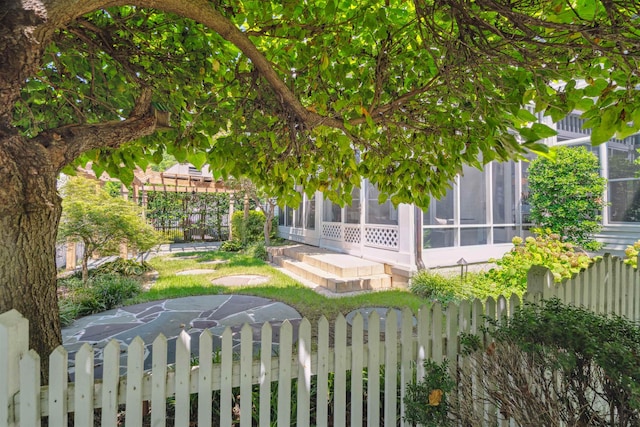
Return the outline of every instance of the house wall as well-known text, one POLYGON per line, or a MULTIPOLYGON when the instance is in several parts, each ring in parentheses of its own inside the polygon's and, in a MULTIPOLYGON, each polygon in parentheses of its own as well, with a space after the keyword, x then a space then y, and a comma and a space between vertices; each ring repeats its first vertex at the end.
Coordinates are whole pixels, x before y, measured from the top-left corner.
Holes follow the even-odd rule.
MULTIPOLYGON (((279 221, 278 233, 281 237, 294 241, 333 250, 367 259, 410 269, 415 266, 414 239, 415 218, 412 205, 403 204, 399 205, 395 212, 392 224, 371 223, 371 219, 367 219, 367 208, 365 202, 358 213, 359 219, 347 219, 348 214, 354 214, 352 209, 337 207, 327 200, 323 199, 322 193, 318 192, 315 196, 315 220, 312 227, 304 221, 297 221, 300 217, 299 210, 302 209, 302 217, 306 217, 306 212, 309 207, 306 203, 307 196, 303 196, 303 201, 296 209, 286 208, 278 211, 279 221), (332 208, 336 214, 326 222, 323 214, 332 208)), ((364 196, 358 200, 367 200, 364 196)), ((361 190, 363 196, 367 193, 361 190)))

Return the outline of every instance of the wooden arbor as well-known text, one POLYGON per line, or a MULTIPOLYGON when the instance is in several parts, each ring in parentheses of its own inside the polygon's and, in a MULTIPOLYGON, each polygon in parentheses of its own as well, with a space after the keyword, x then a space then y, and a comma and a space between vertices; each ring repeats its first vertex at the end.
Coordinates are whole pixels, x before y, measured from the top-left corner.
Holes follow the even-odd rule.
MULTIPOLYGON (((206 165, 200 170, 187 163, 175 165, 162 172, 156 172, 147 167, 147 170, 138 169, 134 170, 134 180, 130 186, 120 185, 120 192, 125 199, 132 198, 144 208, 143 214, 146 215, 150 192, 165 193, 198 194, 233 193, 234 191, 226 186, 223 180, 214 178, 206 165)), ((117 181, 105 173, 97 177, 91 168, 78 168, 78 174, 84 177, 96 180, 103 184, 110 181, 117 181)), ((73 269, 76 265, 76 245, 68 244, 66 255, 66 269, 73 269)), ((234 208, 234 203, 231 197, 229 204, 228 217, 230 221, 234 208)), ((120 251, 120 256, 124 258, 128 257, 127 248, 123 245, 120 251)), ((201 232, 201 237, 205 239, 205 233, 201 232)), ((196 232, 188 236, 197 236, 196 232)))

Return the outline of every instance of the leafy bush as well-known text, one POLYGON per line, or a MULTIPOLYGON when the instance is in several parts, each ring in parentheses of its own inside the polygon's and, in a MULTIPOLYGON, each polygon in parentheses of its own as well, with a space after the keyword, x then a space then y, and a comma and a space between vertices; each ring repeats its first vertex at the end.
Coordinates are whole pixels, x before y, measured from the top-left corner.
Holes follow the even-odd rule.
POLYGON ((600 176, 600 167, 598 158, 583 147, 558 147, 554 160, 541 157, 532 161, 529 170, 529 181, 531 212, 531 220, 540 227, 548 228, 566 240, 581 246, 587 250, 599 250, 603 244, 594 240, 593 235, 601 229, 601 212, 605 205, 602 198, 606 184, 606 179, 600 176))
POLYGON ((424 361, 425 375, 421 381, 407 384, 405 403, 405 420, 414 425, 418 424, 429 427, 445 426, 452 425, 451 421, 448 417, 449 407, 448 396, 455 387, 455 383, 449 375, 446 361, 439 365, 428 359, 424 361))
POLYGON ((498 266, 486 272, 474 273, 466 273, 462 279, 459 275, 446 276, 428 271, 420 271, 411 278, 410 290, 421 297, 447 304, 452 301, 477 298, 484 301, 489 297, 497 298, 502 295, 509 298, 513 293, 521 297, 526 290, 528 270, 534 265, 539 265, 549 268, 556 282, 562 281, 590 265, 593 259, 583 252, 576 252, 574 246, 570 243, 561 241, 558 235, 547 232, 536 237, 529 237, 524 240, 518 236, 513 239, 514 248, 500 259, 490 260, 498 266))
POLYGON ((468 273, 465 277, 463 285, 462 292, 467 299, 479 299, 483 301, 490 297, 496 299, 500 296, 504 296, 508 298, 513 294, 521 296, 525 292, 519 287, 514 287, 511 283, 503 281, 499 281, 491 278, 488 272, 480 272, 478 273, 468 273))
POLYGON ((59 309, 59 313, 61 325, 63 327, 71 325, 75 319, 81 316, 80 313, 82 309, 82 305, 74 301, 70 298, 60 298, 58 302, 59 309))
POLYGON ((534 230, 540 233, 537 237, 528 237, 524 240, 518 236, 513 239, 514 248, 500 259, 491 261, 496 263, 499 267, 490 270, 487 275, 489 280, 520 292, 520 296, 526 289, 527 273, 531 266, 536 265, 547 267, 551 271, 556 282, 570 277, 584 268, 589 266, 592 260, 586 253, 576 252, 574 247, 570 242, 562 242, 559 235, 551 233, 547 230, 543 233, 538 230, 534 230))
POLYGON ((640 240, 629 246, 628 245, 625 251, 625 258, 624 263, 632 266, 635 268, 637 268, 638 255, 640 250, 640 240))
POLYGON ((95 270, 95 274, 120 274, 126 276, 138 276, 153 269, 147 262, 138 262, 134 260, 119 258, 117 260, 103 264, 96 269, 95 270))
POLYGON ((234 239, 238 239, 245 244, 246 244, 258 241, 264 241, 264 224, 266 219, 265 214, 261 211, 251 210, 248 217, 245 221, 244 212, 240 211, 234 211, 231 222, 232 232, 234 239))
POLYGON ((108 310, 119 306, 122 302, 139 294, 141 290, 140 283, 136 280, 118 275, 112 274, 107 274, 94 277, 90 286, 92 296, 100 301, 105 310, 108 310))
POLYGON ((140 283, 135 279, 116 274, 97 274, 90 278, 85 286, 78 277, 73 277, 59 281, 58 286, 65 291, 59 300, 59 305, 61 322, 65 325, 70 324, 75 318, 107 310, 118 307, 124 301, 137 295, 141 290, 140 283))
MULTIPOLYGON (((489 402, 511 416, 518 425, 556 425, 623 426, 640 426, 640 330, 637 324, 621 317, 596 314, 588 310, 564 304, 557 299, 551 299, 538 305, 526 304, 517 311, 513 317, 490 321, 490 327, 485 330, 490 342, 483 348, 472 348, 472 356, 483 373, 482 386, 489 402)), ((470 396, 475 385, 469 380, 472 376, 470 372, 461 372, 461 396, 470 396)), ((476 425, 468 420, 459 420, 464 425, 476 425)), ((461 399, 459 403, 464 407, 465 401, 461 399)))
POLYGON ((267 260, 268 254, 266 249, 264 243, 254 243, 248 247, 245 251, 246 254, 251 257, 262 260, 267 260))
POLYGON ((461 281, 460 277, 447 277, 440 274, 431 272, 427 270, 423 270, 418 272, 411 278, 410 287, 411 292, 426 299, 439 301, 445 304, 465 296, 460 295, 461 281))
POLYGON ((241 241, 237 240, 232 240, 230 241, 226 241, 222 243, 219 249, 220 251, 229 252, 237 252, 243 249, 243 245, 241 241))

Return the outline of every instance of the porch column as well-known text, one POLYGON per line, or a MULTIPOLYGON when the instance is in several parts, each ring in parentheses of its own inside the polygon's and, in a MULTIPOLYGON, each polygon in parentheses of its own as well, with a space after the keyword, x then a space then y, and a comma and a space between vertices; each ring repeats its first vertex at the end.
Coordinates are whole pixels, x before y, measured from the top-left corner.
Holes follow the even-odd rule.
POLYGON ((68 271, 73 270, 77 267, 76 260, 77 260, 76 255, 76 243, 71 241, 72 240, 67 239, 66 246, 66 264, 65 269, 68 271))

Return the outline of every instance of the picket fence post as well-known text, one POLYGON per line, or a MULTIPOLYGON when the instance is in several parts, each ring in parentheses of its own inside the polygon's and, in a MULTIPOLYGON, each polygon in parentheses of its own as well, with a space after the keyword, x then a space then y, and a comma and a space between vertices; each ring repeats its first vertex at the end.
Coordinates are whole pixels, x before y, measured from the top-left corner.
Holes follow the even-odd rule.
POLYGON ((19 368, 20 360, 28 351, 29 329, 28 320, 21 315, 17 310, 13 309, 0 315, 0 348, 3 348, 0 352, 0 425, 4 425, 10 427, 16 426, 14 415, 14 397, 20 390, 20 370, 19 368))
POLYGON ((534 265, 529 270, 527 274, 527 293, 526 297, 528 301, 533 302, 537 301, 540 297, 546 298, 554 294, 554 285, 555 287, 553 276, 550 270, 546 267, 534 265))

